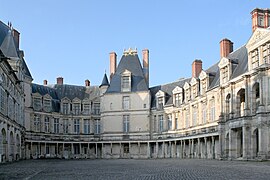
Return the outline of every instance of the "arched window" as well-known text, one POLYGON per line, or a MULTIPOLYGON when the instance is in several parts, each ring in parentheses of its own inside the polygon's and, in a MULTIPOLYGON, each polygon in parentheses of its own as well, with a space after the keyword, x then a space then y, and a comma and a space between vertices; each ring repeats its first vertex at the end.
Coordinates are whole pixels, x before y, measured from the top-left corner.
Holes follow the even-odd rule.
POLYGON ((260 92, 259 83, 257 82, 253 85, 252 90, 252 113, 256 113, 257 110, 260 103, 260 92))
POLYGON ((229 93, 226 97, 225 106, 225 116, 227 120, 229 118, 229 114, 231 111, 231 96, 229 93))
POLYGON ((245 100, 245 89, 240 89, 237 94, 237 105, 236 103, 237 115, 240 116, 244 116, 245 100))

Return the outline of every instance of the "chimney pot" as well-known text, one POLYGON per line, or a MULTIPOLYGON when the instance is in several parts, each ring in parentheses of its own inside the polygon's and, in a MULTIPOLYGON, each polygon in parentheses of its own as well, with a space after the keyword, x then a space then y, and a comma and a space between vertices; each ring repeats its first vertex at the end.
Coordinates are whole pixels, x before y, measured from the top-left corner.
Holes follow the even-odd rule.
POLYGON ((143 63, 143 70, 146 82, 149 87, 149 51, 148 49, 144 49, 143 51, 142 49, 143 63))
POLYGON ((197 59, 195 59, 192 64, 192 77, 198 77, 200 73, 202 70, 202 61, 197 59))
POLYGON ((90 80, 86 79, 88 80, 85 80, 85 85, 86 87, 90 87, 90 80))
POLYGON ((116 70, 117 58, 117 54, 115 52, 111 52, 110 55, 110 80, 111 80, 113 75, 115 74, 116 70))
POLYGON ((20 34, 16 29, 12 29, 12 34, 14 38, 16 48, 19 49, 20 38, 20 34))
POLYGON ((228 39, 224 38, 226 39, 222 39, 220 42, 220 56, 221 58, 226 57, 233 51, 233 42, 232 42, 228 39))
POLYGON ((63 85, 63 77, 58 77, 57 80, 57 85, 63 85))
POLYGON ((43 83, 44 86, 47 86, 48 81, 46 80, 44 80, 43 83))

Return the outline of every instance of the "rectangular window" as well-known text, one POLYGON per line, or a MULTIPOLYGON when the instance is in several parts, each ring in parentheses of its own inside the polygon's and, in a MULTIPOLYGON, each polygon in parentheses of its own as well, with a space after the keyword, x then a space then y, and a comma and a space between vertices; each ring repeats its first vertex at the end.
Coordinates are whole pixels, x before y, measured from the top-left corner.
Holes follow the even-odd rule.
POLYGON ((210 110, 210 115, 211 121, 214 121, 215 119, 215 106, 214 99, 210 101, 210 107, 211 105, 210 110))
POLYGON ((171 115, 168 115, 167 126, 168 126, 168 130, 172 130, 172 122, 171 115))
POLYGON ((44 131, 46 132, 50 132, 50 121, 49 117, 46 116, 44 120, 44 131))
POLYGON ((54 133, 59 133, 59 118, 54 118, 54 133))
POLYGON ((123 99, 123 108, 124 110, 128 110, 129 108, 130 101, 129 96, 124 96, 123 99))
POLYGON ((90 119, 84 119, 84 134, 90 134, 90 119))
POLYGON ((130 77, 128 76, 123 76, 122 79, 122 90, 123 92, 130 91, 130 77))
POLYGON ((258 19, 258 25, 262 27, 264 27, 264 16, 259 16, 258 19))
POLYGON ((180 107, 181 103, 181 97, 180 93, 176 93, 178 94, 175 94, 175 105, 176 107, 180 107))
POLYGON ((10 95, 8 98, 8 114, 9 118, 13 120, 14 116, 14 111, 13 113, 14 109, 14 101, 12 97, 10 95))
POLYGON ((80 132, 80 119, 74 119, 74 132, 75 134, 79 134, 80 132))
POLYGON ((159 121, 159 131, 162 132, 163 132, 164 128, 164 126, 163 122, 164 124, 163 119, 163 115, 158 115, 159 121))
POLYGON ((94 103, 93 108, 93 114, 95 115, 99 115, 100 113, 100 104, 98 103, 94 103))
POLYGON ((34 97, 33 100, 33 106, 34 110, 39 111, 41 110, 41 98, 38 98, 34 97))
POLYGON ((68 119, 63 119, 63 133, 66 134, 68 133, 68 125, 69 127, 68 119))
POLYGON ((0 112, 5 115, 6 115, 6 94, 5 90, 1 87, 0 88, 0 112))
POLYGON ((46 146, 46 154, 50 154, 50 147, 48 146, 46 146))
POLYGON ((207 116, 206 118, 207 113, 205 107, 202 112, 202 123, 205 124, 206 122, 206 120, 207 116))
POLYGON ((259 66, 259 53, 257 48, 256 50, 255 50, 252 52, 251 53, 252 67, 253 68, 255 68, 259 66))
POLYGON ((123 115, 123 131, 124 133, 128 133, 129 131, 129 122, 130 118, 129 115, 123 115))
POLYGON ((95 121, 95 134, 100 134, 101 130, 100 121, 101 120, 97 119, 95 121))
POLYGON ((74 103, 74 107, 73 105, 74 109, 74 115, 79 115, 80 113, 81 108, 81 104, 79 103, 74 103))
POLYGON ((163 109, 163 97, 158 97, 158 105, 157 103, 158 107, 156 108, 160 109, 163 109))
POLYGON ((189 126, 189 113, 187 111, 185 116, 186 120, 185 118, 185 124, 186 128, 189 128, 190 124, 189 126))
POLYGON ((44 111, 49 112, 51 111, 51 100, 49 99, 45 99, 43 102, 44 107, 44 111))
POLYGON ((90 104, 84 104, 83 106, 84 114, 89 115, 90 113, 90 104))
POLYGON ((63 103, 62 108, 63 106, 63 111, 62 109, 63 114, 68 114, 69 112, 69 103, 63 103))
POLYGON ((156 132, 158 131, 158 124, 157 119, 155 114, 154 116, 154 128, 153 128, 155 133, 156 132))
POLYGON ((40 130, 40 116, 34 115, 34 130, 35 132, 39 132, 40 130))
POLYGON ((197 109, 193 109, 193 124, 191 125, 196 126, 197 124, 197 109))

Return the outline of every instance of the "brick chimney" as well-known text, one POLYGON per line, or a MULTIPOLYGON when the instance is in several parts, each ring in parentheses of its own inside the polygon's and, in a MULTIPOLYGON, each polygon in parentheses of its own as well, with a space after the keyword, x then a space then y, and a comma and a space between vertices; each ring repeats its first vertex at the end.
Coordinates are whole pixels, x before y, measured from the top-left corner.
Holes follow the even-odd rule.
POLYGON ((63 85, 63 77, 58 77, 57 80, 57 85, 63 85))
POLYGON ((86 87, 90 87, 90 80, 86 79, 88 80, 85 80, 85 85, 86 87))
POLYGON ((111 80, 113 75, 115 74, 116 70, 117 58, 117 54, 115 52, 111 52, 110 55, 110 80, 111 80))
POLYGON ((143 51, 142 49, 143 63, 143 70, 146 82, 149 87, 149 51, 148 49, 144 49, 143 51))
POLYGON ((202 70, 202 61, 197 59, 195 59, 192 64, 192 77, 198 77, 200 73, 202 70))
POLYGON ((12 29, 12 34, 14 38, 16 48, 19 49, 20 38, 20 34, 16 29, 12 29))
POLYGON ((252 32, 254 32, 258 27, 261 28, 268 28, 270 25, 270 9, 261 9, 257 8, 255 9, 251 12, 252 18, 252 32))
POLYGON ((224 38, 226 39, 222 39, 220 42, 220 55, 221 59, 223 57, 227 57, 229 54, 230 53, 233 51, 233 42, 232 42, 228 39, 224 38))
POLYGON ((47 80, 44 80, 43 83, 44 86, 47 86, 48 82, 47 80))

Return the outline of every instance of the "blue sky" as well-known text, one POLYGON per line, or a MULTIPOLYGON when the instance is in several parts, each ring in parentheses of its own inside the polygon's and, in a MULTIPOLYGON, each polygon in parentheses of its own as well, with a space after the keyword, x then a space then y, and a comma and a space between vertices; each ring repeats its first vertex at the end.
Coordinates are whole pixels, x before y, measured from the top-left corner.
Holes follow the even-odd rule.
POLYGON ((84 85, 85 79, 89 79, 92 85, 100 85, 105 71, 109 72, 109 53, 113 51, 117 53, 119 63, 124 48, 137 48, 140 58, 142 49, 148 48, 150 52, 150 86, 169 83, 183 77, 191 77, 191 65, 194 59, 202 59, 204 70, 219 61, 219 43, 221 39, 227 38, 234 42, 234 49, 241 47, 247 42, 251 35, 251 17, 250 12, 255 8, 270 8, 270 1, 264 0, 228 0, 224 1, 212 0, 138 0, 134 1, 120 0, 28 0, 0 0, 0 20, 6 23, 10 20, 14 26, 21 34, 21 48, 25 53, 25 58, 35 83, 43 84, 43 79, 47 79, 49 84, 54 84, 57 77, 62 76, 65 84, 84 85))

